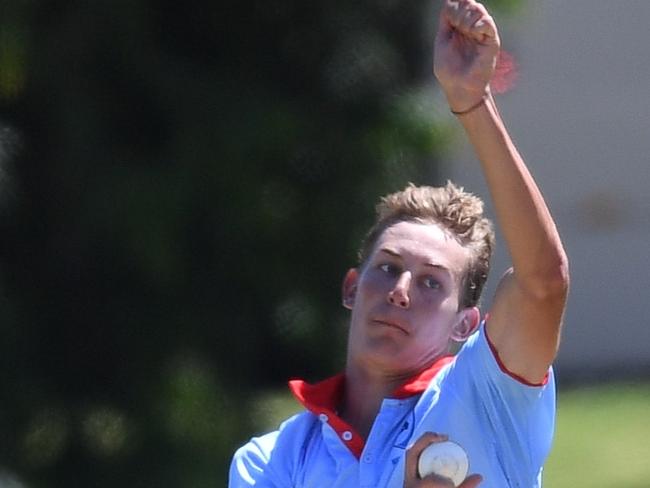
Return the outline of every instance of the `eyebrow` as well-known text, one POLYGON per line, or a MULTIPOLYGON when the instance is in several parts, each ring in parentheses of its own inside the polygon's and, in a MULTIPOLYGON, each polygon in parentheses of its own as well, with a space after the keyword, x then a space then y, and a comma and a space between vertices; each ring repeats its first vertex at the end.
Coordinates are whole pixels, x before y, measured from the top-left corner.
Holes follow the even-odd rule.
MULTIPOLYGON (((445 272, 451 275, 451 271, 443 265, 426 262, 422 265, 429 267, 445 272)), ((401 255, 397 252, 389 248, 381 248, 380 251, 385 253, 396 258, 403 259, 401 255)))

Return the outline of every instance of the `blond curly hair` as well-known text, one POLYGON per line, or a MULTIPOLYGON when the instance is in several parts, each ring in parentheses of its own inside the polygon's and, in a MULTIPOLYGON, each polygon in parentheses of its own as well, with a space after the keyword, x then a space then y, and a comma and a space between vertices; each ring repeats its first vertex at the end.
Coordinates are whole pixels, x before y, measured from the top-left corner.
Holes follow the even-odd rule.
POLYGON ((382 197, 376 208, 377 219, 375 223, 366 235, 358 254, 360 266, 363 266, 373 251, 376 242, 385 229, 401 221, 438 224, 456 238, 461 245, 470 250, 471 258, 461 284, 462 292, 460 299, 460 308, 478 305, 483 288, 488 276, 490 261, 495 242, 494 231, 491 221, 483 216, 483 203, 481 199, 448 181, 445 187, 437 187, 408 185, 404 190, 382 197))

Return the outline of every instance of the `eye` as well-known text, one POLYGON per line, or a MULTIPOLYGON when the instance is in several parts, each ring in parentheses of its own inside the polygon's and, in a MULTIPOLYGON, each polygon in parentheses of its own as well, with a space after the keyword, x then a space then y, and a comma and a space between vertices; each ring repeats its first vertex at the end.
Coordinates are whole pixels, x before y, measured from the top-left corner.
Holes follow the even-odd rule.
POLYGON ((433 277, 429 276, 428 276, 423 279, 423 282, 424 286, 430 289, 436 290, 440 288, 441 288, 441 286, 440 282, 433 277))
POLYGON ((385 273, 390 275, 394 275, 398 273, 399 272, 399 268, 397 266, 390 263, 383 263, 378 266, 378 267, 381 271, 385 273))

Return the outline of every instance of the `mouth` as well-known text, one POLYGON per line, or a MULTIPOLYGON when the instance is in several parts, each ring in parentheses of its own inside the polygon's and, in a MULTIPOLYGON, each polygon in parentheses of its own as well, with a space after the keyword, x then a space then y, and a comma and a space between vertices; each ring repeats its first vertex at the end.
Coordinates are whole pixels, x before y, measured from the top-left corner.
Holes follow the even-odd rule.
POLYGON ((377 325, 392 328, 402 332, 404 335, 409 335, 408 329, 406 327, 395 321, 390 320, 386 319, 373 319, 372 322, 377 325))

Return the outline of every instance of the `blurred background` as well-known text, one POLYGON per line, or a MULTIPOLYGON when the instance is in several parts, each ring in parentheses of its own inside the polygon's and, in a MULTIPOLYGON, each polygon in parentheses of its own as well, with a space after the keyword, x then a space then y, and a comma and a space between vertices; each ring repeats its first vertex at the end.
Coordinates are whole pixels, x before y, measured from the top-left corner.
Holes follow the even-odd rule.
MULTIPOLYGON (((251 436, 274 428, 280 419, 298 409, 283 388, 290 376, 316 380, 340 371, 344 355, 346 314, 339 305, 341 276, 356 260, 357 245, 371 221, 377 196, 403 187, 409 181, 436 185, 450 178, 484 196, 485 189, 457 124, 448 113, 430 72, 437 1, 313 2, 282 0, 217 2, 0 0, 0 488, 67 487, 225 487, 231 453, 251 436)), ((649 487, 650 329, 645 326, 650 202, 645 189, 650 179, 648 151, 650 64, 643 37, 650 4, 640 0, 626 2, 490 0, 507 48, 520 63, 517 88, 499 98, 504 114, 555 212, 572 261, 572 294, 558 370, 561 391, 556 445, 547 468, 548 487, 649 487)), ((500 251, 484 304, 508 258, 500 251)))

